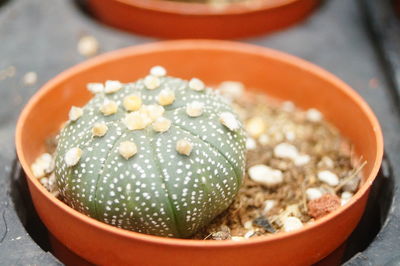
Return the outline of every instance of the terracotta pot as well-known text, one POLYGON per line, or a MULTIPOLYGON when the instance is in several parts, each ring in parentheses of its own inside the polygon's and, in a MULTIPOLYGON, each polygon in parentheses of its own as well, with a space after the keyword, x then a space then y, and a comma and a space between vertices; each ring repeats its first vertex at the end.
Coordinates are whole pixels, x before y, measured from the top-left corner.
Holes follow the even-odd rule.
POLYGON ((27 175, 28 184, 34 204, 41 218, 52 234, 69 249, 92 263, 111 265, 263 265, 306 265, 319 261, 343 243, 356 226, 364 210, 370 188, 380 167, 383 150, 383 139, 378 121, 366 103, 347 85, 331 74, 316 66, 298 58, 266 48, 240 43, 221 41, 171 41, 148 44, 120 50, 103 55, 78 65, 62 73, 47 83, 29 102, 23 111, 18 122, 16 134, 16 146, 19 159, 27 175), (145 75, 150 67, 159 64, 165 66, 171 75, 189 79, 194 76, 201 78, 208 84, 215 84, 227 80, 240 80, 249 88, 279 99, 290 100, 302 108, 314 107, 320 109, 326 118, 336 126, 354 145, 355 151, 368 162, 363 171, 364 178, 361 187, 348 204, 298 231, 267 236, 240 242, 230 241, 206 241, 163 238, 128 231, 111 226, 90 218, 72 209, 48 193, 32 175, 30 166, 37 156, 44 151, 44 144, 47 137, 57 132, 61 123, 67 119, 67 114, 71 105, 83 105, 90 97, 85 85, 89 82, 117 79, 127 83, 145 75))
POLYGON ((209 4, 177 2, 161 0, 89 0, 88 2, 94 15, 103 22, 115 27, 141 34, 166 38, 207 38, 230 39, 258 35, 284 28, 304 19, 317 5, 321 0, 252 0, 247 3, 236 3, 217 8, 209 4))

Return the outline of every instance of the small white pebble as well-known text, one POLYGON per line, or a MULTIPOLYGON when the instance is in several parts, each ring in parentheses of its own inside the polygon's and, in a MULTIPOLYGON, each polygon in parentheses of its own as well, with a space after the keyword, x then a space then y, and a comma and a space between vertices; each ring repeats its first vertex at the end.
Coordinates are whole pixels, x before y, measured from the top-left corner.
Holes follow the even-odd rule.
POLYGON ((31 169, 33 174, 36 178, 40 178, 53 171, 55 166, 54 158, 48 153, 43 153, 43 154, 39 156, 31 166, 31 169))
POLYGON ((240 128, 240 124, 239 122, 233 114, 229 112, 224 112, 220 114, 219 119, 222 124, 226 127, 232 131, 235 131, 239 129, 240 128))
POLYGON ((302 166, 308 164, 310 162, 311 158, 309 155, 298 155, 298 156, 294 158, 294 164, 297 166, 302 166))
POLYGON ((289 131, 285 133, 285 137, 288 141, 292 141, 296 139, 296 135, 293 131, 289 131))
POLYGON ((152 90, 153 90, 159 87, 161 83, 160 79, 159 78, 155 76, 149 75, 144 80, 144 84, 147 89, 152 90))
POLYGON ((272 187, 282 183, 283 181, 283 175, 281 171, 279 170, 273 169, 265 165, 259 164, 261 165, 255 165, 249 168, 248 173, 249 173, 249 177, 254 181, 262 184, 268 187, 272 187))
POLYGON ((77 147, 75 147, 70 149, 65 153, 64 160, 67 166, 70 167, 71 167, 77 164, 79 161, 83 153, 81 149, 77 147))
POLYGON ((104 92, 104 85, 101 83, 89 83, 87 84, 87 88, 91 93, 95 94, 104 92))
POLYGON ((244 237, 238 236, 233 236, 232 235, 231 240, 236 241, 241 241, 245 239, 244 237))
POLYGON ((31 170, 33 174, 34 177, 37 178, 43 178, 41 177, 45 176, 45 171, 44 167, 41 164, 37 163, 33 163, 31 166, 31 170))
POLYGON ((23 83, 26 85, 34 85, 37 81, 37 76, 36 72, 27 72, 23 77, 23 83))
POLYGON ((158 94, 157 99, 159 104, 163 106, 169 105, 173 103, 175 100, 175 95, 174 91, 168 88, 164 89, 158 94))
POLYGON ((200 102, 195 101, 190 103, 186 106, 186 112, 188 116, 193 117, 198 117, 202 115, 204 110, 204 104, 200 102))
POLYGON ((338 176, 334 173, 330 171, 326 170, 318 172, 318 179, 323 182, 329 185, 330 186, 336 186, 339 184, 339 180, 338 176))
POLYGON ((345 192, 342 192, 341 197, 341 204, 342 206, 348 203, 349 200, 353 197, 353 193, 347 191, 343 191, 345 192))
POLYGON ((244 90, 244 86, 243 83, 234 81, 224 81, 226 82, 222 82, 218 87, 218 90, 221 94, 229 99, 236 99, 240 98, 243 94, 244 90))
POLYGON ((346 191, 345 191, 341 194, 341 198, 344 199, 351 199, 349 198, 353 197, 353 193, 346 191))
POLYGON ((188 84, 190 89, 197 91, 201 91, 205 89, 205 84, 200 79, 196 78, 192 78, 189 82, 189 84, 188 84))
POLYGON ((247 137, 246 142, 246 149, 249 150, 253 150, 257 148, 257 146, 256 142, 253 138, 249 137, 247 137))
POLYGON ((54 158, 48 153, 44 153, 36 159, 34 163, 31 165, 31 169, 33 173, 36 178, 40 178, 47 174, 52 172, 54 169, 55 165, 54 158))
POLYGON ((284 101, 281 106, 282 110, 286 111, 287 112, 292 112, 294 111, 296 107, 294 103, 290 101, 284 101))
POLYGON ((322 113, 318 110, 314 108, 311 108, 306 111, 306 119, 311 122, 319 122, 321 121, 323 117, 322 113))
POLYGON ((323 196, 323 194, 324 194, 322 190, 318 188, 308 188, 305 192, 308 200, 312 200, 317 199, 323 196))
POLYGON ((137 147, 135 143, 130 141, 124 141, 120 143, 119 147, 119 151, 120 155, 126 159, 127 160, 137 153, 137 147))
POLYGON ((180 139, 182 140, 178 140, 176 144, 176 148, 177 152, 183 155, 189 156, 193 148, 193 144, 189 141, 185 139, 180 139))
POLYGON ((246 221, 244 224, 244 228, 248 229, 249 230, 253 229, 253 225, 252 221, 248 220, 250 221, 246 221))
POLYGON ((152 125, 154 131, 155 130, 157 132, 163 132, 167 131, 170 127, 171 125, 171 121, 168 119, 164 117, 159 117, 154 121, 152 125))
POLYGON ((323 167, 329 168, 333 168, 334 167, 334 163, 332 159, 330 157, 326 156, 325 156, 319 161, 319 165, 323 167))
POLYGON ((77 46, 78 52, 82 55, 87 56, 87 57, 95 55, 98 52, 99 48, 99 44, 96 38, 95 37, 86 35, 88 36, 83 36, 79 41, 77 46))
POLYGON ((122 83, 119 81, 109 80, 105 82, 104 92, 107 94, 115 93, 115 92, 119 91, 122 87, 122 83))
POLYGON ((74 121, 78 120, 83 114, 83 109, 79 107, 72 106, 69 112, 69 120, 74 121))
POLYGON ((49 188, 49 179, 46 177, 44 177, 40 179, 40 183, 47 189, 49 188))
POLYGON ((303 224, 300 219, 296 217, 290 216, 285 219, 283 225, 283 231, 288 232, 289 232, 300 229, 303 227, 303 224))
POLYGON ((244 238, 247 239, 251 237, 255 234, 255 231, 254 230, 250 230, 248 231, 244 234, 244 238))
POLYGON ((276 206, 276 202, 277 204, 276 200, 265 200, 264 203, 263 213, 266 214, 268 214, 269 211, 276 206))
POLYGON ((270 143, 270 139, 268 135, 267 134, 263 134, 259 136, 258 140, 261 145, 266 145, 270 143))
POLYGON ((133 94, 125 97, 124 97, 123 101, 123 105, 126 111, 136 111, 140 109, 142 105, 142 100, 140 96, 138 95, 133 94))
POLYGON ((167 72, 165 68, 161 66, 155 66, 150 69, 150 74, 157 77, 161 77, 166 76, 167 72))
POLYGON ((266 129, 266 124, 263 118, 258 116, 254 117, 253 117, 247 121, 245 127, 247 132, 252 136, 257 138, 258 137, 264 133, 266 129))
POLYGON ((104 114, 102 115, 108 116, 116 113, 118 109, 118 106, 116 102, 108 100, 105 100, 99 110, 104 114))
POLYGON ((92 129, 92 135, 95 137, 101 137, 103 136, 107 133, 108 129, 107 125, 103 122, 98 122, 100 123, 95 123, 92 129))
POLYGON ((142 113, 138 111, 134 112, 133 112, 126 115, 122 122, 123 122, 126 127, 130 130, 139 130, 143 129, 152 122, 151 118, 145 113, 142 113))
POLYGON ((294 145, 287 143, 281 143, 277 145, 276 145, 274 149, 274 153, 275 157, 282 158, 292 159, 293 160, 299 156, 298 150, 297 149, 294 145))

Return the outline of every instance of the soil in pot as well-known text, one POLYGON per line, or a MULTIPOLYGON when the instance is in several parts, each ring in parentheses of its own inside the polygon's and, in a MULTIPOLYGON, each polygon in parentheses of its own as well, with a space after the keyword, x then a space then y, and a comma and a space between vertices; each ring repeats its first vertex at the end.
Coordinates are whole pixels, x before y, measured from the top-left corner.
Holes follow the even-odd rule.
POLYGON ((341 136, 337 129, 324 119, 323 114, 316 109, 300 110, 292 101, 280 102, 265 95, 244 90, 243 85, 236 82, 226 82, 219 85, 219 90, 231 99, 244 124, 248 134, 246 172, 244 184, 229 209, 219 216, 207 227, 193 237, 197 239, 229 239, 238 240, 270 234, 274 234, 280 231, 290 231, 298 229, 307 224, 346 204, 357 190, 361 179, 360 173, 365 164, 362 158, 356 158, 350 143, 341 136))
MULTIPOLYGON (((210 224, 202 229, 191 238, 196 239, 219 240, 231 239, 238 240, 276 233, 280 231, 294 231, 347 203, 357 190, 360 180, 360 173, 364 164, 362 159, 355 159, 351 146, 339 133, 334 127, 324 120, 323 116, 317 109, 300 110, 291 102, 279 102, 264 95, 245 90, 242 84, 237 82, 224 82, 218 87, 218 91, 232 101, 232 103, 243 122, 248 134, 246 146, 247 150, 246 175, 241 189, 228 209, 220 215, 210 224)), ((51 193, 58 194, 53 173, 54 164, 52 156, 57 143, 55 136, 48 138, 47 149, 48 153, 41 155, 32 167, 42 183, 51 193)))

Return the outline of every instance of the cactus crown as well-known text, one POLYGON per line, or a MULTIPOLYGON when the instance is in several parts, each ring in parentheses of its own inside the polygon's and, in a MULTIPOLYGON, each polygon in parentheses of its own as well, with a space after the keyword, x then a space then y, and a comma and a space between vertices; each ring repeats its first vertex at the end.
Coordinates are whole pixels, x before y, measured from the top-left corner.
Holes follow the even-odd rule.
POLYGON ((165 69, 161 67, 153 67, 148 76, 134 83, 122 84, 117 81, 108 81, 104 84, 89 84, 88 88, 96 94, 83 108, 73 107, 70 112, 70 118, 60 133, 58 142, 55 173, 60 194, 64 201, 73 208, 89 216, 109 224, 126 229, 154 235, 174 237, 187 237, 191 235, 228 207, 241 185, 244 171, 244 131, 228 103, 211 89, 205 87, 202 81, 194 78, 188 82, 177 78, 167 77, 165 69))

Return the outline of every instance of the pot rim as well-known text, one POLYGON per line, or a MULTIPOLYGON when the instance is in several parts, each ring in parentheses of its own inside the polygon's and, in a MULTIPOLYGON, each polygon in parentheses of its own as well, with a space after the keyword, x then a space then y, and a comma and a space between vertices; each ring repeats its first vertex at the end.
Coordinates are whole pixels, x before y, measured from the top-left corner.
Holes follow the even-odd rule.
POLYGON ((383 154, 383 138, 381 128, 375 115, 365 101, 348 85, 332 74, 318 66, 294 56, 268 48, 239 42, 202 39, 204 40, 177 40, 163 41, 124 48, 106 53, 78 64, 62 72, 43 85, 30 99, 21 113, 17 123, 15 139, 17 155, 28 180, 50 201, 59 208, 83 222, 97 228, 119 236, 134 240, 138 240, 150 243, 175 246, 205 248, 212 247, 219 248, 233 246, 242 246, 255 245, 264 242, 272 242, 292 237, 309 231, 324 224, 349 208, 353 205, 368 192, 379 171, 383 154), (186 239, 170 238, 151 235, 130 231, 109 225, 89 217, 73 209, 63 202, 55 197, 43 187, 37 179, 33 177, 30 167, 24 155, 22 143, 23 128, 29 114, 36 104, 55 86, 64 80, 94 66, 116 60, 124 57, 149 53, 156 51, 173 51, 182 50, 210 50, 231 51, 256 55, 271 58, 300 68, 305 71, 310 72, 334 84, 343 93, 353 100, 367 117, 374 129, 377 149, 374 165, 364 183, 347 204, 319 219, 310 224, 306 224, 302 229, 290 232, 280 232, 276 234, 238 241, 210 241, 186 239))
POLYGON ((114 1, 118 3, 132 7, 136 7, 152 11, 182 15, 216 16, 241 14, 254 12, 272 10, 287 6, 299 2, 306 0, 280 0, 276 1, 266 0, 251 0, 253 5, 248 5, 250 4, 245 2, 231 3, 226 5, 222 5, 222 8, 217 8, 213 5, 201 3, 193 3, 169 1, 153 0, 105 0, 108 1, 114 1))

